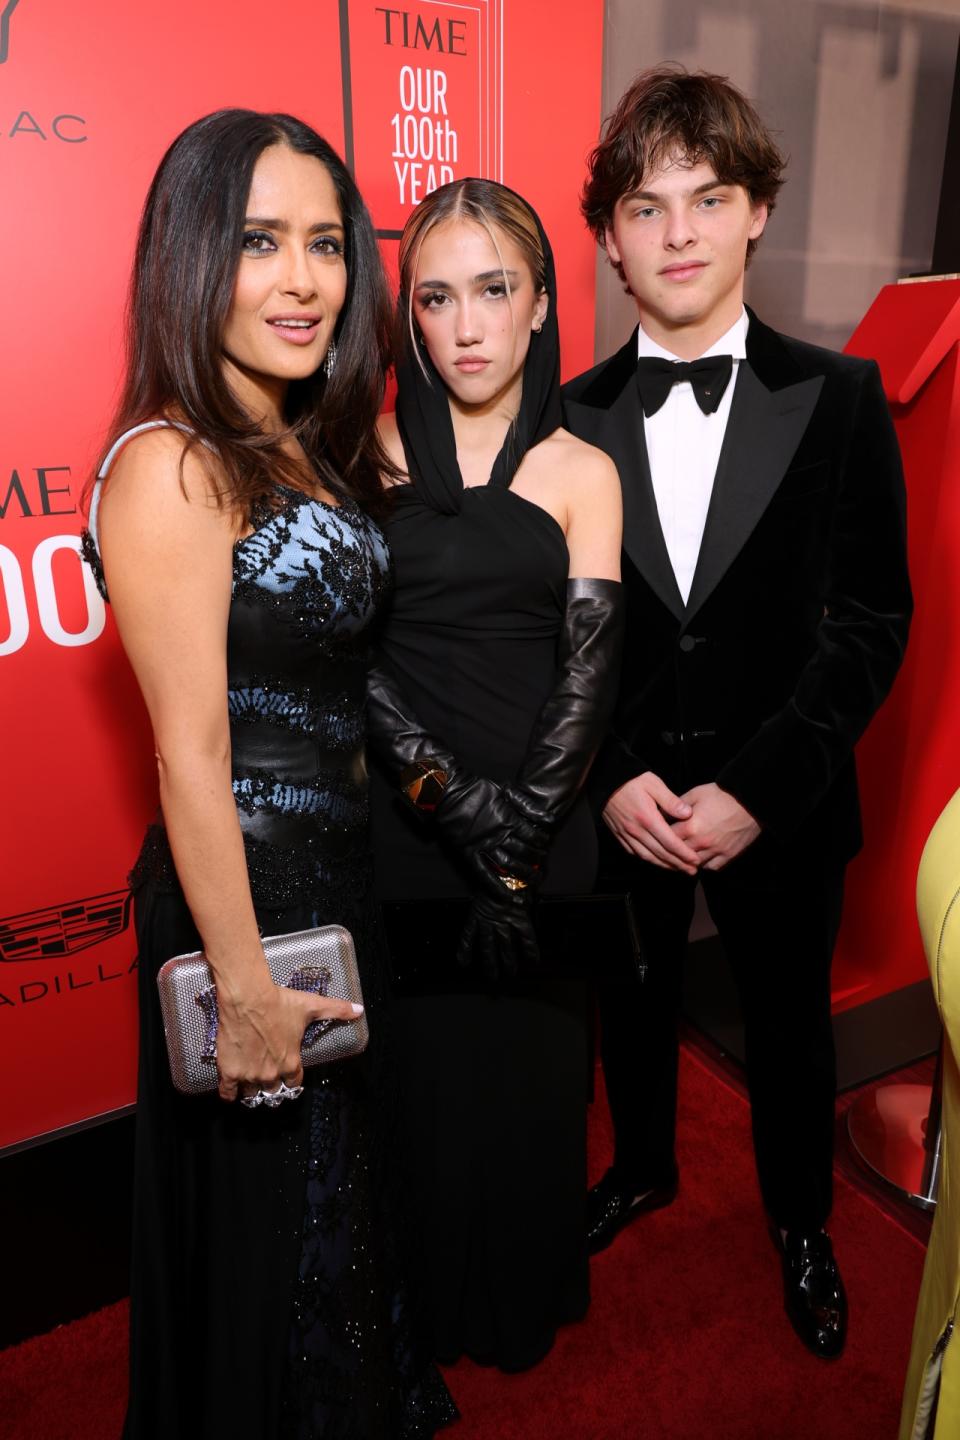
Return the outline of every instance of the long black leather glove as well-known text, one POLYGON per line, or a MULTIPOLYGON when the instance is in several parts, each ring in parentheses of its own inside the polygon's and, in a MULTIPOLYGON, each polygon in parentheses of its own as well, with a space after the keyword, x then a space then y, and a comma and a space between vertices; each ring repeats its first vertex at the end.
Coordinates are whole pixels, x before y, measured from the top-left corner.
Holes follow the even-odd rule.
POLYGON ((395 678, 383 663, 372 667, 368 684, 368 722, 371 743, 412 800, 406 778, 413 767, 422 766, 427 800, 416 808, 433 810, 439 826, 468 862, 477 888, 457 952, 460 964, 479 963, 491 981, 535 967, 539 957, 531 913, 532 893, 554 831, 577 796, 612 713, 623 626, 622 590, 619 582, 590 579, 568 580, 566 609, 560 637, 558 679, 538 718, 520 773, 508 787, 471 775, 417 722, 395 678), (442 785, 432 785, 432 775, 442 774, 442 785))
MULTIPOLYGON (((559 674, 553 690, 541 709, 520 772, 503 793, 536 828, 544 859, 550 839, 580 790, 612 715, 623 632, 623 600, 620 582, 594 579, 568 580, 567 600, 559 647, 559 674)), ((477 860, 488 870, 482 881, 483 893, 473 900, 457 954, 461 964, 475 957, 491 980, 534 970, 539 959, 532 915, 532 889, 543 871, 522 869, 529 858, 530 839, 521 853, 513 843, 513 832, 506 828, 497 843, 487 843, 477 860), (511 877, 528 882, 520 891, 511 888, 511 877), (488 882, 495 875, 500 894, 488 882)))
MULTIPOLYGON (((438 739, 427 732, 417 718, 389 664, 380 656, 369 668, 367 688, 367 717, 369 745, 406 798, 419 813, 433 816, 444 837, 455 846, 481 882, 494 875, 489 865, 480 858, 489 848, 507 845, 514 869, 512 873, 524 879, 535 873, 549 841, 534 818, 527 816, 505 798, 502 787, 492 780, 472 775, 438 739)), ((490 881, 495 890, 500 882, 490 881)))
MULTIPOLYGON (((479 968, 492 984, 537 970, 541 958, 533 924, 532 903, 533 890, 513 892, 502 888, 498 891, 492 887, 483 889, 472 898, 458 947, 457 962, 461 967, 470 969, 479 968)), ((496 885, 500 881, 492 872, 488 872, 496 885)), ((485 884, 478 871, 476 875, 481 886, 485 884)))
MULTIPOLYGON (((567 599, 560 640, 559 671, 555 687, 540 711, 522 766, 514 780, 504 788, 504 796, 549 841, 576 798, 607 729, 613 711, 624 626, 624 606, 621 582, 601 579, 579 578, 567 582, 567 599)), ((505 831, 502 842, 487 851, 491 862, 510 873, 514 858, 511 834, 505 831)))

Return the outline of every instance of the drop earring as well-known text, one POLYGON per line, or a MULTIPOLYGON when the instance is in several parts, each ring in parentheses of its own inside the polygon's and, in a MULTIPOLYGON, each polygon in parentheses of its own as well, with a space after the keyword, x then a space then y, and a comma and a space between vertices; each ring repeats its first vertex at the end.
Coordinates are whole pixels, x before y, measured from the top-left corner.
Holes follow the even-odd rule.
POLYGON ((337 357, 337 350, 335 342, 331 340, 326 353, 324 361, 324 368, 327 379, 331 377, 335 369, 337 357))

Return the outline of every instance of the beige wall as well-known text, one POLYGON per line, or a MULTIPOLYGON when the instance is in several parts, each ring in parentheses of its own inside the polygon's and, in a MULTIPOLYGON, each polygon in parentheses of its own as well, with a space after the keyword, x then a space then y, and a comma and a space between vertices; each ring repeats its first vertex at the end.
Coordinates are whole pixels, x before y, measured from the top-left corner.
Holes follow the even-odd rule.
MULTIPOLYGON (((908 273, 928 270, 931 258, 960 25, 960 0, 900 0, 899 4, 860 0, 606 0, 603 107, 606 115, 638 70, 667 59, 725 74, 753 98, 790 158, 786 186, 748 275, 747 300, 777 329, 835 348, 841 348, 882 284, 908 273)), ((598 268, 597 355, 602 357, 621 344, 635 322, 635 310, 605 261, 598 268)))

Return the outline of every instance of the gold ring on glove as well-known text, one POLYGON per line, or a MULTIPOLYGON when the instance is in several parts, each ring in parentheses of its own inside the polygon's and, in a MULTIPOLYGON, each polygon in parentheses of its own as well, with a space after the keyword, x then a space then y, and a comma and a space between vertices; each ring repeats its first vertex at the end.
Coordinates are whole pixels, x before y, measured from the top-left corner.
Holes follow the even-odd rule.
POLYGON ((442 799, 448 780, 447 772, 437 764, 428 760, 415 762, 404 768, 400 776, 400 786, 410 803, 418 810, 430 813, 436 809, 442 799))
POLYGON ((508 890, 515 892, 524 890, 528 888, 528 882, 518 877, 503 873, 499 873, 498 877, 508 890))

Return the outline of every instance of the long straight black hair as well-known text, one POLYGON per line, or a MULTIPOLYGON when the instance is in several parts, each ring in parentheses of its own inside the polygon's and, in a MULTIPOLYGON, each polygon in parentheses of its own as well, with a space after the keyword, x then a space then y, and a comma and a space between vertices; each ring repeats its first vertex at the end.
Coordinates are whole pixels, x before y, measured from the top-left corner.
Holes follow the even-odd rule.
POLYGON ((277 482, 303 490, 311 480, 282 447, 291 434, 297 437, 324 484, 335 493, 351 496, 372 511, 382 507, 381 474, 393 471, 375 431, 389 363, 392 310, 389 291, 372 222, 358 189, 340 157, 316 131, 290 115, 227 108, 203 117, 181 132, 164 155, 148 193, 139 229, 127 318, 127 372, 123 391, 110 431, 110 441, 142 421, 163 416, 183 422, 193 434, 188 449, 203 445, 216 458, 218 497, 248 523, 252 512, 275 496, 277 482), (289 429, 280 435, 269 435, 235 398, 225 378, 222 343, 240 261, 249 193, 255 165, 263 150, 278 144, 319 160, 329 173, 339 201, 345 233, 346 296, 335 330, 336 363, 329 378, 323 368, 288 387, 285 418, 289 429))

